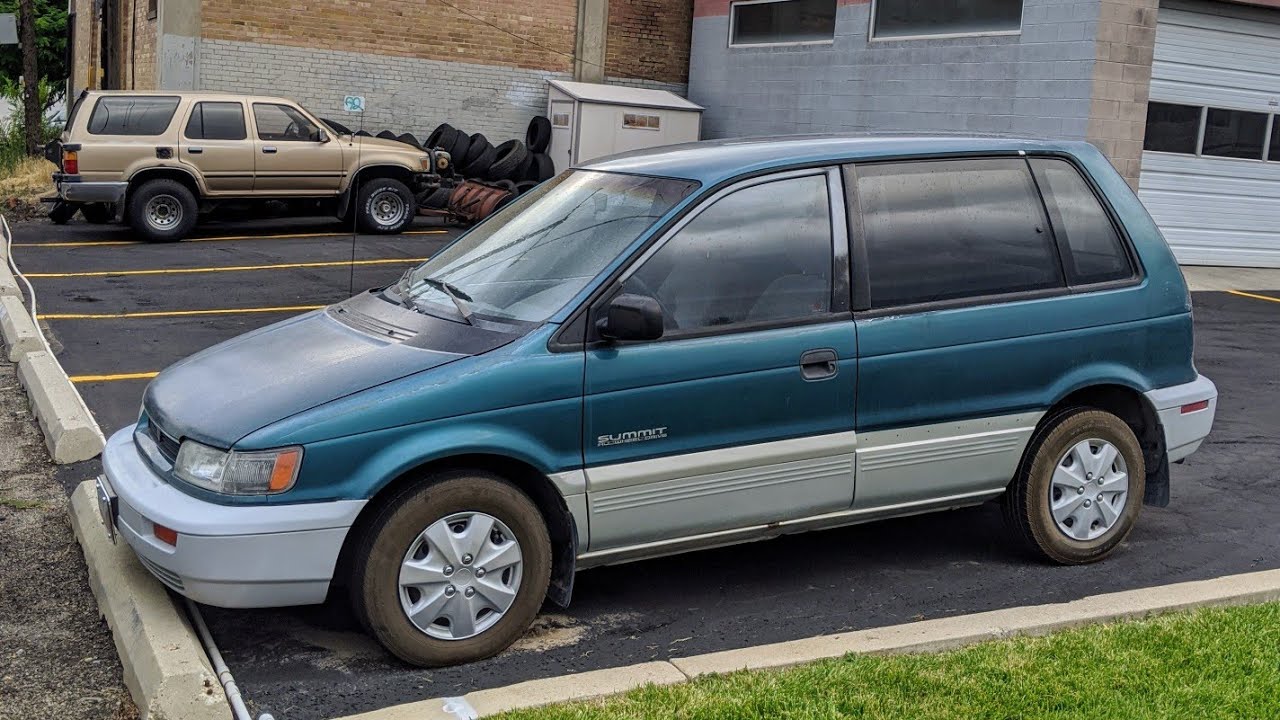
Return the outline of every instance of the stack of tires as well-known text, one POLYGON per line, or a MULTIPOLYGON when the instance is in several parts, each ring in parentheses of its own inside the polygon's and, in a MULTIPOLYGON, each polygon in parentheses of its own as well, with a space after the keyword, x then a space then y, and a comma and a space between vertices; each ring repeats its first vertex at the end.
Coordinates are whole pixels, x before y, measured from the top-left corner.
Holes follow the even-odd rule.
MULTIPOLYGON (((446 123, 437 127, 425 142, 425 147, 444 150, 450 153, 456 173, 463 180, 502 189, 515 197, 554 175, 554 165, 546 153, 550 142, 551 130, 550 122, 544 116, 535 116, 530 123, 524 140, 514 139, 495 145, 481 133, 469 134, 446 123)), ((456 194, 452 189, 442 188, 424 199, 425 207, 440 209, 449 205, 451 195, 456 194)))

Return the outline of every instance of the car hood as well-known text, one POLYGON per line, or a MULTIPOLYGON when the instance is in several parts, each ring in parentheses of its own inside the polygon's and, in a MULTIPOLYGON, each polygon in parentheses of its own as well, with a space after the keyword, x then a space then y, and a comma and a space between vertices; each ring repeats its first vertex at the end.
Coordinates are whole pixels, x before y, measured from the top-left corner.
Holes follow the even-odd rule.
POLYGON ((424 155, 424 151, 409 144, 393 140, 380 138, 369 136, 363 136, 359 137, 355 137, 357 144, 367 150, 385 150, 389 151, 400 152, 417 157, 424 155))
POLYGON ((375 298, 370 292, 351 300, 254 331, 212 347, 168 367, 151 382, 144 396, 144 409, 151 421, 174 439, 188 438, 226 449, 249 434, 275 422, 345 396, 506 344, 514 336, 495 333, 416 313, 375 298))

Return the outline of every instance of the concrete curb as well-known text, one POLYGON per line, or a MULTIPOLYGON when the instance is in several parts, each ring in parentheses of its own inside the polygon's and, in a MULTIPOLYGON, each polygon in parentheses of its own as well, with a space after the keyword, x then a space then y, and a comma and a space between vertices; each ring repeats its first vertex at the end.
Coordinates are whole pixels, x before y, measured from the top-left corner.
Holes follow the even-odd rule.
POLYGON ((20 297, 0 295, 0 336, 7 351, 7 358, 12 362, 17 362, 26 354, 30 352, 44 350, 44 345, 33 320, 28 313, 20 297))
POLYGON ((86 481, 74 490, 70 505, 71 522, 89 569, 90 584, 101 612, 110 627, 124 670, 124 680, 143 720, 228 720, 231 714, 224 692, 191 626, 172 601, 166 591, 140 564, 133 552, 122 542, 112 544, 100 520, 92 481, 86 481))
POLYGON ((22 294, 16 279, 9 268, 7 262, 2 240, 0 240, 0 297, 14 297, 21 298, 22 294))
POLYGON ((105 438, 84 402, 61 367, 50 353, 42 350, 27 353, 18 360, 18 379, 27 392, 33 412, 45 436, 46 444, 55 463, 64 464, 88 460, 98 456, 105 446, 105 438))
POLYGON ((1129 620, 1189 609, 1280 601, 1280 570, 1273 570, 1093 596, 1064 603, 1013 608, 766 645, 532 681, 452 698, 437 698, 347 717, 340 720, 469 720, 506 711, 561 702, 602 697, 650 684, 671 685, 706 674, 733 672, 746 669, 777 669, 855 653, 878 654, 937 652, 1015 636, 1037 636, 1089 624, 1129 620))

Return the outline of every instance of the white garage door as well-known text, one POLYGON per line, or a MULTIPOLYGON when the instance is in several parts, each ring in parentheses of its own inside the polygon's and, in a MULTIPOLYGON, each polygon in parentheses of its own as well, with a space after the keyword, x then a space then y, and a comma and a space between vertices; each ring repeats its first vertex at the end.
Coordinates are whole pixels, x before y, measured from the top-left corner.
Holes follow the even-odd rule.
POLYGON ((1164 7, 1159 10, 1147 130, 1139 194, 1183 264, 1280 267, 1280 123, 1274 114, 1280 111, 1280 11, 1256 11, 1247 19, 1164 7), (1276 22, 1265 21, 1273 14, 1276 22))

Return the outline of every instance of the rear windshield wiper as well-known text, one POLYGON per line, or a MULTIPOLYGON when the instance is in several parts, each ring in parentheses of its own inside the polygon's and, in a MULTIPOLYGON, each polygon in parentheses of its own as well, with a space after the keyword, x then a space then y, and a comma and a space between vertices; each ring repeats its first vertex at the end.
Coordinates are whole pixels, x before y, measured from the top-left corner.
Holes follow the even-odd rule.
MULTIPOLYGON (((429 285, 438 289, 450 298, 467 324, 472 325, 471 317, 472 313, 466 303, 471 302, 473 298, 449 282, 434 278, 422 278, 417 283, 429 285)), ((409 293, 412 294, 412 288, 409 293)))

